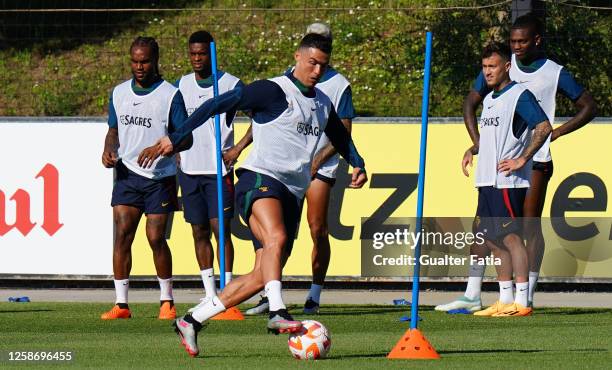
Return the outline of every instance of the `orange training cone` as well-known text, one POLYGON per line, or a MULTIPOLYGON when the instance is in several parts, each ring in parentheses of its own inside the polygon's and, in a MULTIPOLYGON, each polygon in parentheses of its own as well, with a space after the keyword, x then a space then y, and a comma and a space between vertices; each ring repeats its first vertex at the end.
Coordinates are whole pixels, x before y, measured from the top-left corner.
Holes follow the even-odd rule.
POLYGON ((239 309, 235 307, 231 307, 225 311, 216 315, 216 316, 212 317, 212 320, 244 320, 244 316, 243 315, 239 309))
POLYGON ((386 357, 390 359, 439 359, 440 356, 424 336, 419 329, 409 329, 397 343, 390 353, 386 357))

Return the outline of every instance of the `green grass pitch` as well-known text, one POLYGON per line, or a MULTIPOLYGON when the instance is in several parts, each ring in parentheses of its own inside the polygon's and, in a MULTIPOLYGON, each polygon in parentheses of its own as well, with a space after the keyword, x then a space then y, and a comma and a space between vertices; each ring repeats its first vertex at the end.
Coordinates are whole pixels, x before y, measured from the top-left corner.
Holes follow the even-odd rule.
MULTIPOLYGON (((419 327, 442 356, 441 360, 387 360, 385 356, 408 328, 408 323, 399 322, 400 317, 408 313, 406 309, 390 306, 359 306, 351 305, 323 306, 322 313, 314 318, 325 324, 332 334, 332 348, 327 359, 311 362, 294 360, 288 351, 286 335, 273 336, 265 332, 266 316, 247 317, 245 321, 213 322, 198 336, 202 354, 197 358, 190 358, 180 345, 168 321, 156 320, 157 304, 131 304, 133 319, 103 322, 99 317, 100 313, 110 308, 109 304, 89 303, 0 303, 0 368, 11 366, 33 368, 135 368, 160 369, 179 368, 238 369, 315 368, 319 369, 404 368, 488 368, 608 368, 612 362, 612 309, 536 309, 535 316, 523 318, 481 318, 465 315, 450 315, 423 308, 419 327), (7 352, 20 350, 74 351, 74 361, 67 363, 12 363, 7 360, 7 352)), ((187 305, 179 304, 179 312, 185 312, 187 305)), ((299 312, 299 307, 290 307, 294 313, 299 312)), ((295 314, 301 320, 307 317, 295 314)))

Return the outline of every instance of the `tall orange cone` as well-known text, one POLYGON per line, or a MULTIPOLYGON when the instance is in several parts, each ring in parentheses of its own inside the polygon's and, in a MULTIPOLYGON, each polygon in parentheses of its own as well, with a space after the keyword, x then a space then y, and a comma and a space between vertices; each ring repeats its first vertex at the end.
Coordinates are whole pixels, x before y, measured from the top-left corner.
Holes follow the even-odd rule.
POLYGON ((240 310, 236 307, 232 307, 224 311, 211 318, 213 320, 244 320, 244 317, 240 310))
POLYGON ((409 329, 397 343, 390 353, 386 357, 390 359, 439 359, 440 356, 424 336, 419 329, 409 329))

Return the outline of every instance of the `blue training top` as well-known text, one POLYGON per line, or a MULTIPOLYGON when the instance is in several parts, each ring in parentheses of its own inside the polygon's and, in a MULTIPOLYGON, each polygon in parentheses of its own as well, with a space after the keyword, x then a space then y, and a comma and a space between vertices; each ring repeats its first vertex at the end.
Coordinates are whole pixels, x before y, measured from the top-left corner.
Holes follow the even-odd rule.
MULTIPOLYGON (((342 94, 340 98, 339 104, 335 108, 339 118, 344 119, 352 119, 356 117, 355 109, 353 103, 351 86, 349 85, 342 94)), ((327 81, 339 73, 332 67, 328 66, 323 76, 320 78, 319 83, 327 81)), ((285 71, 286 75, 292 73, 294 66, 285 71)))
MULTIPOLYGON (((212 75, 208 76, 208 77, 201 80, 196 80, 198 86, 205 89, 209 88, 213 86, 213 79, 212 75)), ((236 115, 236 110, 229 110, 226 115, 226 126, 230 127, 236 115)), ((236 84, 235 88, 238 87, 242 87, 245 85, 240 79, 236 84)), ((217 78, 220 79, 225 73, 225 72, 218 70, 218 74, 217 78)), ((177 88, 179 88, 179 84, 181 79, 180 78, 172 84, 177 88)))
MULTIPOLYGON (((205 102, 185 121, 184 125, 169 136, 171 141, 174 146, 196 128, 205 123, 210 117, 233 109, 251 111, 253 116, 253 120, 259 124, 264 124, 272 121, 280 116, 288 107, 287 97, 279 85, 269 80, 259 80, 240 88, 236 88, 205 102)), ((335 110, 333 108, 330 113, 326 127, 324 131, 336 149, 347 161, 352 166, 364 169, 364 161, 357 151, 350 135, 342 123, 335 110)), ((290 73, 285 75, 291 79, 305 96, 313 98, 316 94, 314 89, 307 89, 290 73)))
MULTIPOLYGON (((178 90, 171 103, 171 107, 169 117, 168 132, 171 133, 183 125, 187 117, 183 96, 178 90)), ((136 95, 143 96, 148 94, 155 90, 164 80, 160 79, 155 82, 148 88, 141 88, 135 85, 134 79, 132 79, 132 89, 136 95)), ((118 128, 117 116, 113 104, 113 93, 111 92, 109 103, 109 109, 108 124, 110 128, 118 128)))
MULTIPOLYGON (((513 125, 513 133, 516 138, 520 137, 527 128, 532 129, 536 127, 540 123, 548 119, 545 113, 538 103, 536 98, 531 91, 526 90, 519 96, 514 114, 513 125)), ((517 83, 513 81, 499 91, 493 92, 493 99, 497 98, 503 94, 517 83)))
MULTIPOLYGON (((576 101, 584 91, 584 87, 577 83, 577 82, 565 67, 563 67, 560 72, 557 88, 557 92, 567 97, 573 101, 576 101)), ((487 95, 491 90, 487 85, 482 71, 481 70, 471 88, 480 94, 479 95, 483 97, 487 95)), ((528 65, 523 65, 517 60, 519 69, 526 73, 532 73, 536 71, 545 64, 547 58, 541 58, 528 65)))

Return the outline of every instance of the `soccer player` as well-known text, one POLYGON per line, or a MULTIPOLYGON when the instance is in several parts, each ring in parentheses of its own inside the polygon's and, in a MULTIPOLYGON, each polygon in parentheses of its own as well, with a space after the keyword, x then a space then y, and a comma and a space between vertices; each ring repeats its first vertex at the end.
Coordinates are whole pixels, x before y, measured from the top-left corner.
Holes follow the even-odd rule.
MULTIPOLYGON (((573 101, 578 111, 573 118, 554 129, 542 147, 534 157, 529 189, 524 203, 525 231, 529 261, 529 305, 532 306, 534 294, 544 253, 545 242, 542 233, 540 221, 544 205, 547 186, 553 172, 553 163, 548 144, 560 137, 576 130, 591 121, 596 114, 596 105, 590 93, 576 82, 567 69, 547 58, 541 48, 543 29, 541 22, 534 15, 528 14, 516 19, 511 29, 510 44, 513 53, 510 74, 510 78, 529 89, 535 96, 552 124, 555 120, 556 94, 560 93, 573 101)), ((481 71, 464 103, 464 121, 474 145, 472 149, 473 154, 477 153, 479 135, 475 115, 476 109, 490 91, 481 71)), ((480 291, 485 268, 481 266, 471 266, 466 290, 464 296, 448 304, 436 306, 436 310, 445 311, 464 308, 473 311, 481 309, 480 291)), ((484 259, 490 252, 486 247, 474 245, 470 253, 484 259)))
POLYGON ((290 253, 298 224, 302 199, 311 180, 311 164, 320 136, 324 131, 339 152, 354 168, 350 187, 361 188, 367 180, 363 159, 359 155, 348 133, 337 115, 329 98, 314 86, 323 75, 328 64, 332 49, 330 40, 318 34, 308 34, 302 39, 294 56, 296 63, 294 71, 272 79, 257 81, 241 89, 237 88, 206 102, 189 117, 182 129, 161 139, 156 145, 146 149, 140 155, 139 164, 145 168, 160 155, 172 153, 174 146, 184 135, 203 123, 216 113, 220 113, 235 109, 252 111, 253 147, 242 167, 237 170, 236 201, 241 215, 247 223, 255 238, 256 255, 253 271, 231 281, 218 297, 214 297, 192 313, 176 320, 176 330, 188 353, 193 356, 198 355, 197 335, 205 321, 219 313, 248 299, 264 287, 270 304, 268 330, 275 332, 291 332, 301 329, 301 322, 293 320, 287 311, 281 297, 281 282, 282 268, 290 253))
MULTIPOLYGON (((528 275, 527 254, 522 237, 523 219, 523 206, 531 174, 531 159, 543 145, 552 129, 547 116, 538 103, 535 96, 522 85, 510 80, 510 48, 505 44, 494 42, 485 47, 482 57, 482 71, 487 85, 492 91, 483 99, 483 109, 479 122, 480 133, 478 151, 479 159, 476 170, 475 183, 478 190, 478 204, 475 224, 477 231, 483 233, 486 244, 501 262, 497 269, 500 292, 500 299, 489 308, 473 313, 478 316, 529 316, 533 310, 528 305, 528 275), (513 297, 513 272, 516 284, 516 297, 513 297)), ((472 164, 473 153, 471 148, 465 152, 462 162, 463 173, 468 176, 467 166, 472 164)))
MULTIPOLYGON (((321 292, 329 265, 331 253, 327 219, 331 189, 335 183, 339 159, 339 155, 327 136, 323 134, 317 148, 317 153, 311 167, 311 172, 314 176, 306 193, 307 213, 307 218, 313 245, 311 260, 312 264, 312 283, 303 310, 305 314, 319 313, 320 298, 321 292)), ((315 87, 320 90, 330 98, 338 115, 347 131, 351 134, 352 120, 355 116, 355 112, 352 99, 352 93, 349 81, 341 74, 330 66, 315 87)), ((327 37, 332 43, 332 33, 327 25, 320 23, 313 23, 307 29, 307 33, 316 33, 327 37)))
MULTIPOLYGON (((188 150, 180 152, 180 169, 178 177, 182 195, 184 215, 186 221, 191 224, 197 258, 205 291, 205 295, 202 304, 216 294, 213 266, 213 251, 210 239, 212 231, 219 247, 219 224, 217 202, 215 126, 212 121, 205 125, 193 130, 193 146, 188 150)), ((214 96, 210 52, 210 44, 214 39, 208 31, 198 31, 189 36, 189 57, 194 72, 180 78, 175 84, 183 95, 188 115, 194 112, 201 104, 214 96)), ((234 210, 234 190, 233 167, 223 166, 223 198, 225 234, 225 279, 226 283, 232 280, 233 252, 230 223, 234 210)), ((220 120, 222 147, 224 151, 234 146, 234 128, 233 121, 236 114, 235 109, 220 115, 220 120)), ((237 78, 226 72, 218 71, 219 95, 244 84, 237 78)))
MULTIPOLYGON (((142 214, 146 214, 146 235, 150 245, 161 291, 159 319, 174 319, 176 315, 172 292, 172 256, 165 239, 165 231, 169 214, 177 209, 176 176, 176 164, 173 158, 165 157, 155 161, 149 168, 143 169, 137 164, 138 154, 145 148, 153 144, 162 135, 166 135, 181 126, 187 117, 182 96, 178 89, 162 79, 158 69, 159 46, 153 37, 137 37, 130 46, 130 62, 133 78, 120 84, 113 89, 109 105, 108 129, 102 159, 103 166, 116 169, 116 180, 113 188, 112 201, 115 234, 113 250, 113 263, 116 303, 111 310, 102 314, 101 318, 106 320, 131 318, 131 313, 128 304, 129 275, 131 268, 131 246, 142 214)), ((176 146, 177 150, 188 148, 191 143, 191 135, 176 146)))
MULTIPOLYGON (((335 183, 339 159, 337 152, 325 134, 323 134, 317 148, 317 153, 311 166, 312 180, 306 193, 307 213, 307 218, 313 243, 312 258, 312 283, 303 310, 305 314, 319 313, 320 297, 330 260, 331 252, 329 238, 327 218, 331 190, 335 183)), ((329 66, 315 87, 320 90, 329 97, 336 109, 338 116, 349 133, 351 132, 352 119, 356 116, 352 100, 352 93, 349 81, 341 74, 329 66)), ((330 29, 327 25, 320 23, 313 23, 307 27, 306 33, 316 33, 328 38, 332 42, 332 34, 330 29)), ((257 305, 246 312, 248 314, 257 314, 267 312, 269 304, 267 299, 264 295, 257 305)))

